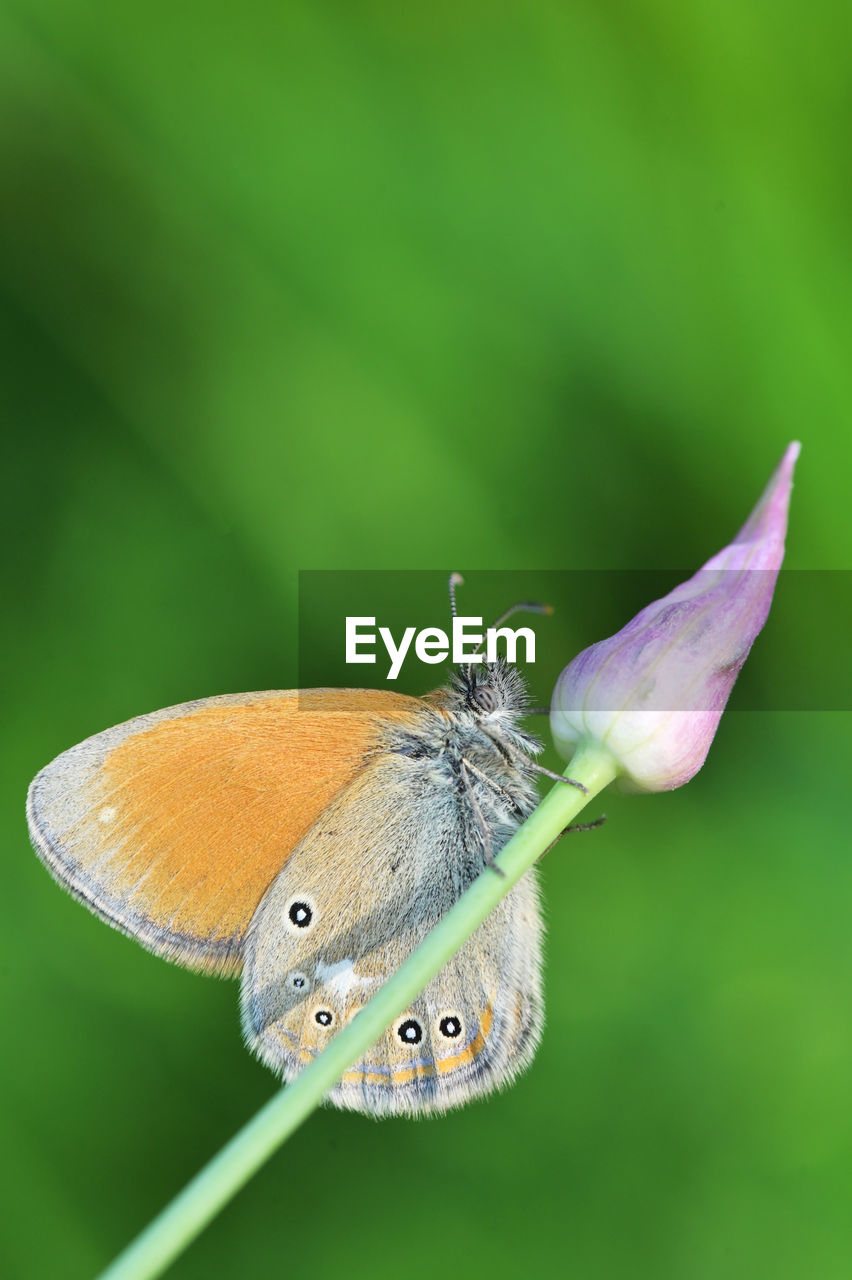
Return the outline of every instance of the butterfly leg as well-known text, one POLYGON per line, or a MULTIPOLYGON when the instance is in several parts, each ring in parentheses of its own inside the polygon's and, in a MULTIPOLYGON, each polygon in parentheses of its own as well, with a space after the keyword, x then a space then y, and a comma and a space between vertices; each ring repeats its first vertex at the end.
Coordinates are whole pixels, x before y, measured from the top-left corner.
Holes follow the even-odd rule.
POLYGON ((571 833, 587 831, 601 827, 606 821, 606 815, 602 815, 601 817, 589 823, 573 824, 566 826, 547 847, 542 853, 536 861, 539 862, 559 843, 564 836, 571 833))
POLYGON ((543 766, 532 760, 517 748, 512 746, 507 742, 500 744, 489 734, 488 735, 505 755, 507 749, 510 755, 523 760, 525 765, 543 776, 547 777, 556 782, 574 787, 587 795, 589 791, 584 784, 576 780, 555 772, 543 766))
POLYGON ((504 877, 506 873, 495 863, 491 835, 474 790, 471 784, 469 764, 463 757, 460 763, 460 776, 471 803, 471 807, 473 811, 483 844, 483 854, 486 865, 491 867, 499 876, 504 877))
POLYGON ((484 782, 493 789, 496 794, 501 798, 508 808, 512 810, 516 816, 523 818, 525 815, 524 811, 508 791, 466 757, 462 757, 462 762, 469 772, 474 773, 484 782))

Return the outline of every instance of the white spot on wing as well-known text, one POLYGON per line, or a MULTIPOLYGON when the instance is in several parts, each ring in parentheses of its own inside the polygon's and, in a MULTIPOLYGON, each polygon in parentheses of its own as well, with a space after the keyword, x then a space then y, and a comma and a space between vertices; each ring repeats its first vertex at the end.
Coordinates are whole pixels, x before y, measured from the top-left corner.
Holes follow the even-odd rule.
POLYGON ((98 821, 103 824, 111 823, 115 818, 117 811, 115 807, 111 806, 106 806, 100 810, 98 817, 98 821))
POLYGON ((351 992, 362 988, 375 982, 375 978, 364 977, 355 973, 354 962, 350 957, 341 961, 329 964, 320 961, 316 967, 316 978, 321 983, 333 994, 342 1000, 346 999, 351 992))

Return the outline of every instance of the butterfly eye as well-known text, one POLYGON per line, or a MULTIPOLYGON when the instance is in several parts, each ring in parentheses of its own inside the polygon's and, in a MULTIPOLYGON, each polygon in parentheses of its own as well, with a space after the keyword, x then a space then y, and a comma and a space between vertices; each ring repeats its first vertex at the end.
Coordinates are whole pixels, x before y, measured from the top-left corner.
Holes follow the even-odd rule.
POLYGON ((439 1029, 442 1036, 449 1039, 455 1039, 461 1034, 462 1028, 462 1023, 460 1018, 456 1015, 448 1015, 441 1018, 439 1025, 439 1029))
POLYGON ((419 1022, 415 1019, 411 1018, 407 1018, 397 1026, 396 1031, 398 1037, 402 1043, 410 1045, 418 1044, 422 1040, 423 1034, 422 1028, 419 1022))
POLYGON ((315 1021, 322 1027, 327 1028, 333 1024, 334 1020, 334 1014, 329 1009, 321 1008, 315 1011, 314 1017, 315 1021))
POLYGON ((309 902, 302 898, 297 898, 290 903, 285 912, 285 918, 291 926, 301 930, 308 929, 314 921, 314 908, 309 902))
POLYGON ((494 689, 486 685, 481 686, 476 686, 473 690, 472 696, 478 707, 484 712, 489 713, 496 711, 499 705, 499 699, 494 689))

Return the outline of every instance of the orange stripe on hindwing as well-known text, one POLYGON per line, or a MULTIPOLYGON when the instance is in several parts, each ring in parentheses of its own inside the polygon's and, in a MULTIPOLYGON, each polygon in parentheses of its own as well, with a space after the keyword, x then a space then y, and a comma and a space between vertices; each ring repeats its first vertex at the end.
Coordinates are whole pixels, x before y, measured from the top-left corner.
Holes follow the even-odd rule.
POLYGON ((414 1066, 402 1067, 386 1074, 378 1070, 374 1064, 368 1064, 361 1068, 353 1068, 344 1073, 341 1083, 348 1084, 402 1085, 418 1078, 430 1078, 436 1074, 443 1075, 475 1060, 484 1049, 493 1024, 493 1012, 490 1003, 483 1013, 477 1034, 466 1047, 450 1057, 421 1063, 414 1066))
POLYGON ((465 1049, 452 1056, 438 1060, 437 1065, 439 1073, 443 1074, 453 1070, 462 1065, 474 1061, 484 1048, 493 1023, 493 1013, 490 1003, 483 1013, 478 1034, 465 1049))

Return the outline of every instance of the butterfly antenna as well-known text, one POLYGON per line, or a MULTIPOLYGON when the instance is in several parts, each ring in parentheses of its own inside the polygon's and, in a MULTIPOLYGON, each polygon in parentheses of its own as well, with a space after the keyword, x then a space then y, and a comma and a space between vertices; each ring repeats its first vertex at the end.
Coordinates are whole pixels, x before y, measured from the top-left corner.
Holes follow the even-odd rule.
MULTIPOLYGON (((514 604, 501 615, 488 630, 496 630, 513 615, 519 612, 535 613, 550 616, 554 611, 552 605, 535 602, 522 601, 514 604)), ((482 645, 480 641, 473 653, 478 653, 482 645)))
POLYGON ((460 573, 452 572, 449 578, 448 586, 450 603, 451 617, 454 621, 457 615, 456 596, 456 587, 464 584, 464 578, 460 573))
MULTIPOLYGON (((448 586, 450 602, 451 617, 454 621, 457 616, 456 588, 464 584, 464 578, 459 572, 453 572, 449 578, 448 586)), ((469 690, 472 686, 472 665, 468 664, 466 670, 464 665, 459 667, 459 673, 469 690)))

